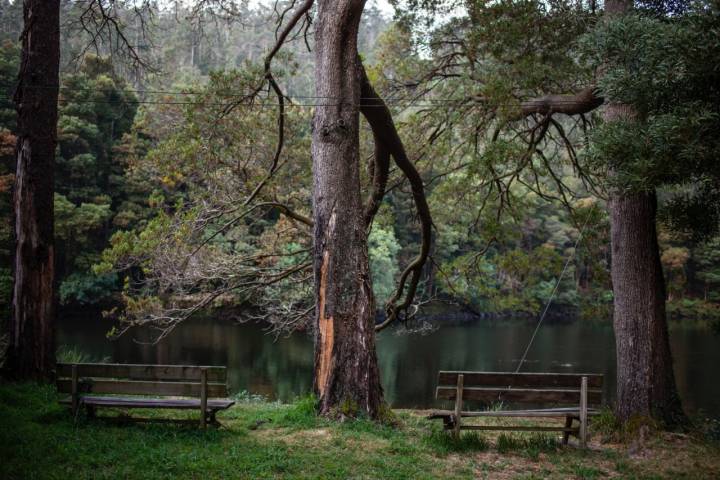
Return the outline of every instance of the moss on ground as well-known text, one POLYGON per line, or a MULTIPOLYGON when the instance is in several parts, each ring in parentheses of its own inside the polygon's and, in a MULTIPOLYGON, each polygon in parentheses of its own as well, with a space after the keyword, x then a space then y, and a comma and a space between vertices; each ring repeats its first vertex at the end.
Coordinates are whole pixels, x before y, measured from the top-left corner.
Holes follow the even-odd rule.
MULTIPOLYGON (((426 420, 423 412, 395 410, 392 422, 383 425, 361 419, 333 422, 314 416, 314 399, 307 397, 287 405, 261 401, 245 395, 235 406, 218 416, 224 428, 201 431, 197 427, 172 424, 117 424, 80 417, 73 419, 67 409, 57 404, 58 396, 52 387, 29 384, 8 384, 0 386, 0 479, 129 478, 329 478, 375 478, 392 479, 456 478, 523 479, 548 478, 709 479, 720 478, 720 446, 693 434, 656 433, 641 442, 611 443, 608 435, 596 434, 588 451, 582 451, 573 446, 563 447, 554 436, 534 434, 477 434, 464 432, 458 441, 442 432, 440 423, 426 420)), ((170 418, 196 418, 196 412, 133 411, 131 415, 170 418)))

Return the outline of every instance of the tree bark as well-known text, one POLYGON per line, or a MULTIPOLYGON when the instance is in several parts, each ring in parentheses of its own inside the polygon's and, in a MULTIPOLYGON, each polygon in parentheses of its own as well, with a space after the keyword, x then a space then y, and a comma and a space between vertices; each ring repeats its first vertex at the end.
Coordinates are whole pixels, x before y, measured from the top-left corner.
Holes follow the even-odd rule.
MULTIPOLYGON (((610 193, 608 206, 610 216, 612 260, 611 269, 614 297, 614 322, 617 362, 617 397, 616 414, 620 420, 627 421, 634 417, 652 417, 671 427, 683 423, 685 419, 675 382, 666 320, 665 301, 666 293, 656 229, 656 191, 639 193, 614 190, 610 193)), ((637 111, 630 105, 609 102, 603 113, 604 122, 622 121, 631 122, 637 118, 637 111)), ((605 15, 610 18, 625 14, 632 6, 632 0, 612 0, 605 3, 605 15)))
POLYGON ((683 423, 685 419, 676 387, 667 327, 665 305, 665 287, 656 230, 656 193, 615 193, 611 195, 609 205, 611 225, 612 262, 611 268, 614 294, 614 322, 617 356, 617 397, 616 414, 623 422, 635 417, 652 417, 671 427, 683 423))
POLYGON ((319 0, 315 33, 315 75, 317 96, 324 101, 314 110, 312 143, 313 173, 314 265, 316 302, 315 363, 314 389, 319 399, 319 413, 326 415, 353 415, 362 413, 376 419, 380 413, 383 399, 376 357, 374 325, 375 307, 370 278, 365 224, 360 186, 359 122, 360 86, 361 74, 357 57, 357 36, 364 0, 319 0))
POLYGON ((24 31, 22 37, 22 55, 15 101, 18 114, 16 157, 17 161, 14 191, 15 252, 12 314, 9 323, 9 347, 6 363, 7 371, 15 378, 48 379, 52 377, 55 362, 54 341, 55 312, 53 226, 53 172, 58 112, 59 58, 59 0, 25 0, 23 5, 24 19, 24 31))
POLYGON ((568 115, 578 115, 588 113, 602 105, 604 100, 598 93, 596 87, 590 86, 573 95, 562 95, 552 94, 529 100, 521 103, 521 109, 518 115, 515 119, 520 119, 535 114, 549 115, 555 113, 560 113, 568 115))

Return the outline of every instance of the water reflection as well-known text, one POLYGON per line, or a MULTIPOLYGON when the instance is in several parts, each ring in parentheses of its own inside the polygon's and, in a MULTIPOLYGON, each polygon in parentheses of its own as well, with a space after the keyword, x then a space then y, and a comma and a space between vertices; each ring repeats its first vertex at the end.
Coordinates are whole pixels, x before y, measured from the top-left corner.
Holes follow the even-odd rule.
MULTIPOLYGON (((58 335, 58 345, 74 346, 98 359, 105 357, 119 363, 208 364, 228 365, 229 388, 235 393, 243 390, 287 401, 312 389, 313 341, 304 333, 277 339, 265 334, 260 325, 239 325, 215 319, 194 320, 180 326, 158 345, 143 344, 142 331, 126 336, 115 342, 104 338, 109 326, 95 316, 74 315, 62 318, 58 335)), ((425 408, 438 405, 433 399, 437 371, 443 369, 490 371, 511 371, 515 369, 534 327, 533 322, 484 320, 470 324, 448 325, 426 335, 397 335, 385 331, 378 338, 378 356, 386 398, 395 408, 425 408)), ((612 328, 609 324, 573 321, 543 324, 521 371, 572 372, 596 372, 606 374, 605 399, 614 398, 615 352, 612 328)), ((720 386, 712 366, 720 364, 719 338, 698 327, 675 325, 671 330, 671 340, 679 389, 687 411, 701 410, 714 416, 720 416, 720 386)))

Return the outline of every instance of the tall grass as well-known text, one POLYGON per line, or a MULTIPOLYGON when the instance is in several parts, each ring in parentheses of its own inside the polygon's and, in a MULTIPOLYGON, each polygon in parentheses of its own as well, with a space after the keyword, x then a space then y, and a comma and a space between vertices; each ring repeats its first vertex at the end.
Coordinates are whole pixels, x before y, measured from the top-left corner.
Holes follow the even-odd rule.
POLYGON ((83 351, 76 346, 60 345, 56 351, 56 360, 61 363, 108 363, 112 359, 108 356, 100 357, 96 357, 83 351))

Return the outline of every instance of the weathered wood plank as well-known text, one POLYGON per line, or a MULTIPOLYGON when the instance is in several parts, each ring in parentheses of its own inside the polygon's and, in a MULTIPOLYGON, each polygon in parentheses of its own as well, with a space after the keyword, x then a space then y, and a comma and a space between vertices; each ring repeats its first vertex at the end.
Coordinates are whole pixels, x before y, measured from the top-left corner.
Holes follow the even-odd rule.
POLYGON ((463 374, 458 374, 457 379, 455 401, 454 425, 454 429, 453 429, 455 437, 459 438, 460 429, 462 421, 462 416, 461 416, 463 400, 464 392, 464 378, 463 374))
MULTIPOLYGON (((540 404, 546 403, 579 404, 580 400, 580 389, 522 389, 465 387, 463 391, 463 399, 469 401, 478 401, 490 403, 495 402, 535 403, 540 404)), ((436 398, 446 400, 456 400, 456 386, 439 386, 436 391, 436 398)), ((602 400, 602 390, 588 390, 587 397, 588 404, 600 404, 602 400)))
POLYGON ((508 431, 550 431, 567 432, 576 434, 578 432, 578 428, 567 427, 541 426, 510 426, 488 425, 473 425, 465 424, 460 428, 463 430, 485 430, 508 431))
POLYGON ((207 416, 206 418, 207 408, 208 385, 207 378, 207 370, 204 368, 201 369, 200 408, 201 417, 200 424, 202 429, 206 428, 206 424, 207 416))
MULTIPOLYGON (((166 399, 131 397, 99 396, 83 396, 79 399, 83 405, 87 405, 100 407, 133 408, 155 408, 178 409, 198 409, 200 406, 200 399, 166 399)), ((221 410, 226 409, 235 404, 233 400, 225 399, 207 399, 207 410, 221 410)), ((61 404, 71 404, 71 397, 59 400, 61 404)))
MULTIPOLYGON (((179 382, 164 382, 108 379, 94 378, 81 378, 79 382, 79 393, 84 394, 90 393, 103 394, 152 395, 163 396, 178 396, 199 397, 202 389, 201 383, 179 382)), ((207 397, 227 397, 227 391, 225 383, 207 383, 207 397)), ((72 381, 68 379, 60 379, 56 382, 59 393, 70 393, 72 388, 72 381)))
POLYGON ((200 381, 202 368, 206 368, 208 382, 226 383, 227 375, 227 369, 223 366, 200 366, 166 365, 118 364, 96 363, 81 363, 75 364, 59 363, 57 367, 57 378, 71 377, 72 366, 76 365, 79 377, 95 377, 137 380, 172 381, 200 381))
MULTIPOLYGON (((579 418, 580 414, 579 409, 575 408, 574 410, 553 410, 541 411, 519 410, 497 411, 465 411, 461 412, 461 417, 498 417, 539 418, 561 418, 568 417, 579 418)), ((431 419, 448 417, 455 415, 455 412, 448 410, 439 410, 432 413, 427 417, 431 419)), ((600 410, 588 410, 588 416, 596 415, 600 414, 600 410)))
POLYGON ((579 419, 580 423, 580 429, 579 433, 580 441, 581 448, 587 448, 587 428, 588 392, 587 377, 583 377, 581 385, 580 408, 580 415, 579 419))
POLYGON ((524 373, 502 372, 476 372, 454 371, 440 371, 438 375, 438 386, 455 386, 459 374, 463 374, 465 387, 489 387, 493 386, 502 387, 559 387, 580 388, 581 379, 585 375, 588 379, 588 388, 595 389, 603 388, 603 374, 551 373, 524 373))

